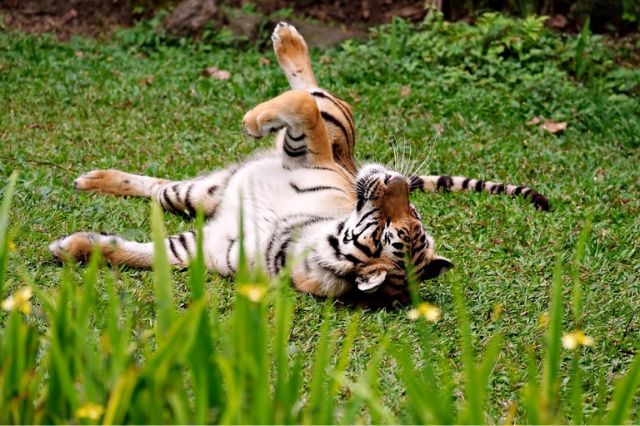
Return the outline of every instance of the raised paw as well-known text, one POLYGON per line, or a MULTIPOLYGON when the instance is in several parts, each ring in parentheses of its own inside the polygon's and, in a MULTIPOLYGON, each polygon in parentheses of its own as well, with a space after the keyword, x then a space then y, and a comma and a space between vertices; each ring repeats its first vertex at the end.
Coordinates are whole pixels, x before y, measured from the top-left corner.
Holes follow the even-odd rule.
POLYGON ((278 23, 273 32, 271 38, 277 55, 285 55, 290 54, 301 55, 299 54, 308 55, 308 49, 303 37, 298 32, 295 27, 285 22, 278 23))
POLYGON ((91 254, 93 246, 101 235, 89 232, 77 232, 68 236, 60 238, 52 242, 48 247, 53 257, 62 262, 68 261, 77 262, 87 262, 91 254))
POLYGON ((273 46, 279 63, 286 77, 290 84, 291 88, 296 89, 308 90, 317 87, 317 83, 313 72, 306 42, 294 27, 286 23, 282 22, 276 26, 272 35, 273 46))
POLYGON ((129 183, 125 177, 125 173, 117 170, 95 170, 84 174, 74 180, 74 188, 85 191, 92 191, 117 195, 125 194, 128 190, 129 183))
POLYGON ((270 133, 272 133, 284 127, 284 123, 277 118, 277 110, 273 110, 263 103, 246 113, 243 119, 243 132, 247 135, 256 138, 260 138, 270 133))

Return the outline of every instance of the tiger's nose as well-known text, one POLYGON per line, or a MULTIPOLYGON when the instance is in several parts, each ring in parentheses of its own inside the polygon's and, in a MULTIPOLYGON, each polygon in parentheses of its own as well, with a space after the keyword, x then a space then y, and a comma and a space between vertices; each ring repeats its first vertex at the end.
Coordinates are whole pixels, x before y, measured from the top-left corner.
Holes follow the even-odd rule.
POLYGON ((390 175, 385 176, 386 192, 389 194, 393 194, 405 192, 408 192, 408 185, 406 179, 400 175, 391 176, 393 175, 390 175))

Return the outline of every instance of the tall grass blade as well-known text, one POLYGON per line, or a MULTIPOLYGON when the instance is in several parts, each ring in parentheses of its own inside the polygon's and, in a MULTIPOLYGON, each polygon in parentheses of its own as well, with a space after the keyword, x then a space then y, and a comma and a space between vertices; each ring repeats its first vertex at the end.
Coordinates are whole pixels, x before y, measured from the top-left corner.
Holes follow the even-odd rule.
POLYGON ((608 424, 623 424, 627 422, 630 415, 630 411, 640 380, 640 354, 634 360, 626 375, 620 379, 616 386, 614 395, 607 420, 608 424))
POLYGON ((552 280, 552 292, 550 308, 549 327, 546 339, 545 355, 544 362, 542 388, 542 412, 545 418, 545 421, 552 422, 555 417, 558 402, 560 382, 559 377, 561 350, 562 318, 563 312, 563 296, 562 261, 559 257, 556 263, 552 280))
POLYGON ((330 311, 332 305, 331 301, 327 301, 324 308, 320 333, 317 345, 311 379, 309 395, 309 403, 306 412, 307 421, 316 424, 330 424, 333 420, 333 415, 327 407, 327 399, 333 397, 333 395, 328 395, 329 391, 327 381, 327 371, 332 343, 329 338, 329 332, 331 324, 330 311))
POLYGON ((582 305, 583 293, 579 270, 580 267, 583 261, 592 226, 592 217, 589 216, 585 224, 578 241, 572 271, 573 286, 572 293, 572 309, 575 329, 582 329, 582 305))
POLYGON ((165 244, 166 233, 162 216, 161 208, 157 202, 151 202, 151 217, 152 233, 154 248, 153 271, 153 276, 155 295, 156 312, 158 320, 158 339, 162 340, 170 328, 175 316, 174 309, 173 288, 171 280, 171 271, 165 244))
POLYGON ((538 372, 535 356, 531 351, 528 357, 527 384, 524 395, 527 419, 527 423, 534 425, 541 424, 542 420, 540 416, 542 409, 540 398, 540 391, 537 378, 538 372))
POLYGON ((484 424, 484 419, 479 379, 476 373, 475 362, 475 356, 472 344, 470 325, 462 293, 460 282, 456 277, 454 284, 454 294, 458 324, 458 328, 460 335, 461 354, 464 371, 465 388, 464 392, 465 398, 465 407, 461 413, 460 421, 464 423, 475 424, 484 424))
MULTIPOLYGON (((212 329, 207 311, 203 309, 196 320, 196 337, 189 353, 189 364, 191 368, 195 403, 195 423, 200 424, 208 423, 214 420, 208 417, 210 412, 220 412, 222 401, 221 379, 218 368, 214 360, 214 338, 212 334, 212 329)), ((204 261, 203 238, 204 216, 202 209, 198 209, 196 217, 196 255, 190 265, 190 283, 193 301, 197 302, 205 299, 205 282, 206 270, 204 261)), ((215 302, 213 302, 214 308, 215 312, 215 302)))
POLYGON ((10 242, 8 233, 9 223, 9 215, 10 207, 17 180, 17 172, 14 171, 9 178, 9 182, 5 188, 2 202, 0 205, 0 299, 3 297, 3 290, 4 280, 6 273, 10 248, 10 242))

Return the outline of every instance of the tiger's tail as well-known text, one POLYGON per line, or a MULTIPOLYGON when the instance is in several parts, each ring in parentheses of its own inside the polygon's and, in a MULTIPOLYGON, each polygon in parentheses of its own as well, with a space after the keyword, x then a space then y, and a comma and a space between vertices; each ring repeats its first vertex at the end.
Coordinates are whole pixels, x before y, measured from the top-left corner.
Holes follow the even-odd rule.
POLYGON ((528 200, 537 208, 544 211, 549 211, 550 207, 549 199, 528 186, 519 186, 457 176, 437 175, 427 175, 425 176, 410 176, 411 191, 417 190, 421 190, 425 192, 449 191, 456 192, 467 191, 486 192, 494 195, 505 194, 514 197, 521 196, 528 200))

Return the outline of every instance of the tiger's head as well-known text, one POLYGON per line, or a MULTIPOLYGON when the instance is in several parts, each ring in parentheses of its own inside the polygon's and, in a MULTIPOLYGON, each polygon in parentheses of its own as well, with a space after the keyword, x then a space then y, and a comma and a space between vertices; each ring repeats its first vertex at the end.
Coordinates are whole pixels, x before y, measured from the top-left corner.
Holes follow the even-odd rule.
POLYGON ((418 281, 437 277, 453 267, 452 261, 435 254, 433 238, 426 232, 416 208, 409 201, 409 184, 406 178, 379 165, 368 165, 359 172, 356 181, 356 207, 339 231, 340 249, 346 258, 353 262, 355 283, 359 291, 367 293, 375 293, 395 297, 408 294, 406 260, 410 261, 418 281))

